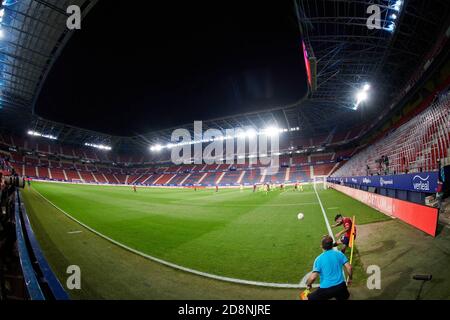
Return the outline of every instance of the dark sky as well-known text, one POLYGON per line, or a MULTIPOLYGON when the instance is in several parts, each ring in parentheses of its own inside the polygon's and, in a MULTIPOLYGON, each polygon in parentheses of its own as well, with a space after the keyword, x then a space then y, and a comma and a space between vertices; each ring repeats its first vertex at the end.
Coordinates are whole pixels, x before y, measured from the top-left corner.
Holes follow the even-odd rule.
POLYGON ((137 3, 149 3, 147 7, 135 3, 101 0, 82 23, 82 30, 76 32, 51 71, 37 104, 36 113, 48 119, 115 135, 131 135, 184 124, 197 120, 204 120, 296 102, 305 94, 306 82, 301 42, 292 1, 275 1, 271 4, 254 1, 246 1, 200 2, 184 1, 184 4, 166 1, 156 6, 152 1, 141 1, 137 3))

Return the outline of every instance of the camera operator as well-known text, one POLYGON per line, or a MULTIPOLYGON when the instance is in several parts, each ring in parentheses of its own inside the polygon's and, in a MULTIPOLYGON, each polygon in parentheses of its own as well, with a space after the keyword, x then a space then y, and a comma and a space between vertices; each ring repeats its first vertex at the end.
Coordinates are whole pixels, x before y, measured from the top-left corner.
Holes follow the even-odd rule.
POLYGON ((15 260, 17 254, 14 249, 16 239, 15 226, 15 220, 14 216, 15 210, 15 193, 18 187, 24 187, 24 180, 15 173, 1 157, 0 159, 0 165, 2 170, 0 172, 0 300, 5 299, 7 294, 4 275, 4 272, 10 270, 14 263, 11 261, 15 260), (4 172, 9 175, 4 176, 4 172))

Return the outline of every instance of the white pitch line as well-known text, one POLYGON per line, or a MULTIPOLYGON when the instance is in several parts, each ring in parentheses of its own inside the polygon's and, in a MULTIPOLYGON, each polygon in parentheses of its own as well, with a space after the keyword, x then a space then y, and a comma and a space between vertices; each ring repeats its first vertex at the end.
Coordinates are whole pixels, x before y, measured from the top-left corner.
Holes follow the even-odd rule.
POLYGON ((68 232, 68 234, 78 234, 83 232, 81 231, 70 231, 72 232, 68 232))
MULTIPOLYGON (((306 283, 309 277, 312 273, 312 271, 309 272, 304 276, 300 282, 300 286, 305 287, 306 287, 306 283)), ((320 285, 318 284, 312 284, 312 287, 315 288, 320 287, 320 285)))
POLYGON ((301 284, 270 283, 246 280, 239 279, 215 275, 184 267, 177 265, 155 257, 146 254, 125 245, 99 232, 78 220, 57 206, 38 191, 36 189, 32 188, 37 194, 66 216, 72 220, 79 224, 88 230, 114 244, 126 250, 141 256, 145 258, 172 268, 204 277, 222 281, 226 282, 249 285, 265 287, 299 289, 306 287, 301 284))
MULTIPOLYGON (((327 227, 329 234, 333 240, 333 242, 337 242, 336 241, 332 232, 331 227, 328 220, 327 216, 318 193, 316 189, 316 188, 315 184, 314 187, 313 187, 320 205, 322 211, 327 227)), ((346 278, 346 276, 344 270, 342 270, 344 278, 345 280, 346 278)), ((336 246, 332 249, 337 250, 336 246)))
POLYGON ((316 187, 314 184, 314 188, 313 186, 317 198, 323 214, 323 216, 325 220, 327 228, 328 231, 330 236, 332 237, 333 241, 334 243, 335 241, 335 237, 334 239, 333 233, 331 229, 331 227, 328 220, 326 213, 323 206, 322 202, 316 189, 316 187))

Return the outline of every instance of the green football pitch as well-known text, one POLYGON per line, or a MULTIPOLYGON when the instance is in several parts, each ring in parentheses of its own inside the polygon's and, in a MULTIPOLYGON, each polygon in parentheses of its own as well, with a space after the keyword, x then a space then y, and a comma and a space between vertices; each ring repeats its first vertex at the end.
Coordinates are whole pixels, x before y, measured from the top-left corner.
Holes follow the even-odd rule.
MULTIPOLYGON (((337 212, 349 216, 356 216, 357 225, 390 219, 381 213, 332 189, 324 190, 318 187, 317 194, 312 186, 306 186, 303 191, 294 191, 292 187, 268 192, 254 192, 250 189, 220 189, 217 193, 212 189, 200 189, 196 191, 189 189, 140 188, 135 194, 130 187, 99 186, 33 182, 32 189, 24 193, 38 193, 59 209, 61 216, 65 213, 100 234, 138 252, 181 267, 212 275, 242 280, 283 284, 297 284, 311 269, 314 259, 320 252, 320 241, 322 236, 328 233, 327 225, 319 201, 321 201, 327 218, 331 225, 337 212), (298 213, 304 213, 304 220, 297 220, 298 213)), ((45 232, 46 225, 39 227, 40 232, 45 232)), ((35 215, 40 214, 38 210, 32 210, 35 215)), ((336 227, 334 234, 342 229, 336 227)))

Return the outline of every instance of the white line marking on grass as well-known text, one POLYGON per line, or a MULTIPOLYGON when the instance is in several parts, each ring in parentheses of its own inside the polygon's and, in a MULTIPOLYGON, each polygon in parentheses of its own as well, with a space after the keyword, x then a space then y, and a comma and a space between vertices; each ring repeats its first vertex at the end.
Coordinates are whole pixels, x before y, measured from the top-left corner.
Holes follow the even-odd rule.
POLYGON ((70 231, 72 232, 68 232, 68 234, 78 234, 83 232, 81 231, 70 231))
POLYGON ((326 223, 327 229, 329 233, 333 240, 334 243, 335 241, 334 236, 325 211, 321 200, 318 193, 315 185, 313 186, 314 190, 323 214, 324 219, 326 223))
MULTIPOLYGON (((304 276, 300 282, 300 286, 304 287, 305 289, 306 287, 306 283, 309 277, 312 273, 312 272, 313 271, 309 272, 304 276)), ((313 284, 312 287, 316 288, 320 286, 320 284, 313 284)))
MULTIPOLYGON (((320 198, 315 185, 314 183, 314 187, 313 187, 320 205, 322 211, 327 227, 329 234, 333 240, 333 242, 337 242, 336 241, 332 232, 331 227, 328 220, 327 216, 320 198)), ((346 276, 344 270, 342 270, 344 278, 345 280, 346 278, 346 276)), ((336 246, 332 249, 337 250, 336 246)))
POLYGON ((99 232, 78 220, 57 206, 38 191, 36 189, 32 188, 37 194, 66 216, 69 218, 95 234, 124 249, 131 252, 141 256, 145 258, 172 268, 197 275, 209 278, 226 282, 256 286, 277 288, 281 288, 300 289, 306 287, 299 284, 271 283, 246 280, 239 279, 215 275, 184 267, 177 265, 155 257, 146 254, 125 245, 99 232))

